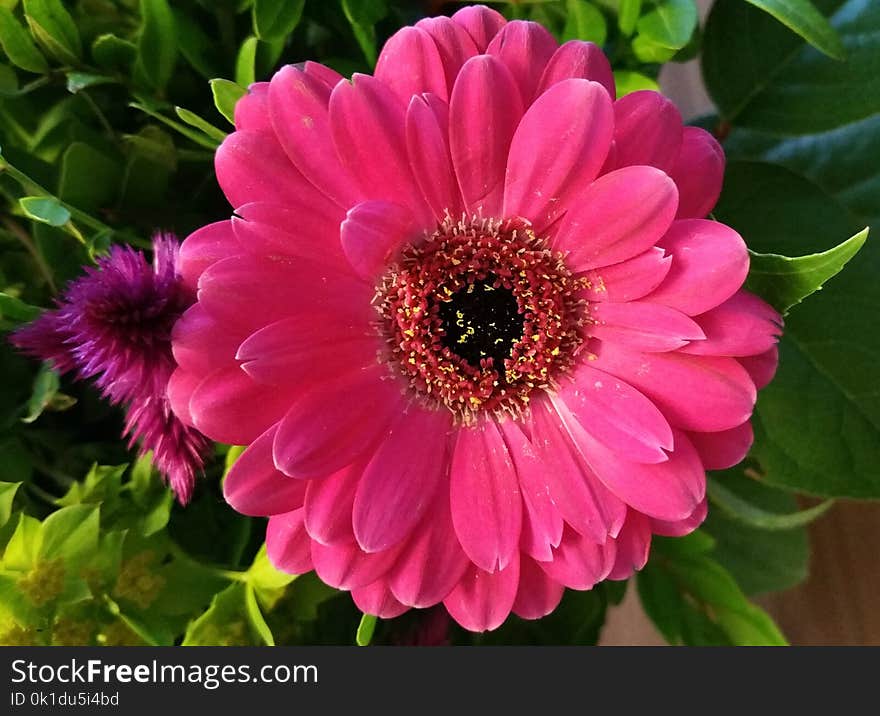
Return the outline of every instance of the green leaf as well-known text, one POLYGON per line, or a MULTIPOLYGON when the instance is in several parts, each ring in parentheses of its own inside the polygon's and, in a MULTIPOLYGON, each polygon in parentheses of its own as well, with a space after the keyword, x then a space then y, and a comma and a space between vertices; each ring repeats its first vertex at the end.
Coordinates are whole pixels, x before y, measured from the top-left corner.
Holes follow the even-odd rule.
POLYGON ((213 95, 214 103, 217 109, 230 123, 234 125, 234 112, 235 106, 239 99, 247 93, 246 89, 235 83, 228 80, 218 78, 210 80, 211 91, 213 95))
POLYGON ((705 552, 705 537, 698 531, 696 541, 692 533, 687 539, 691 544, 684 549, 672 549, 676 540, 666 539, 657 541, 654 556, 638 577, 639 593, 646 612, 670 643, 754 645, 786 645, 785 639, 767 614, 749 601, 729 572, 714 559, 712 552, 705 552))
POLYGON ((42 537, 37 555, 39 560, 49 560, 61 558, 66 562, 81 564, 93 556, 97 549, 99 537, 99 510, 98 506, 85 504, 64 507, 49 515, 43 523, 41 529, 42 537))
POLYGON ((37 556, 42 538, 41 524, 39 520, 20 512, 16 528, 4 551, 2 563, 3 568, 21 571, 26 571, 32 568, 37 560, 37 556))
POLYGON ((604 16, 595 6, 585 0, 566 0, 566 20, 562 37, 563 41, 575 39, 594 42, 599 45, 604 45, 607 35, 607 26, 604 16))
POLYGON ((25 70, 36 73, 45 73, 48 69, 48 65, 45 59, 33 42, 28 33, 15 17, 10 10, 4 7, 0 7, 0 44, 10 61, 18 67, 25 70))
POLYGON ((806 525, 823 515, 833 505, 833 501, 829 500, 814 506, 800 511, 781 514, 766 511, 741 498, 729 489, 719 480, 711 479, 708 484, 708 495, 713 503, 724 511, 728 516, 749 526, 765 530, 788 530, 806 525))
POLYGON ((625 70, 619 70, 614 72, 614 76, 618 98, 622 97, 633 92, 643 90, 648 90, 659 91, 659 84, 653 79, 643 74, 637 72, 625 70))
POLYGON ((352 29, 354 35, 368 63, 372 66, 376 64, 377 54, 375 24, 385 17, 388 11, 385 0, 341 0, 343 11, 352 29))
POLYGON ((831 13, 831 24, 839 34, 848 53, 845 63, 831 60, 810 46, 800 37, 791 33, 770 16, 742 0, 719 0, 712 8, 704 34, 703 73, 710 94, 722 117, 734 125, 786 135, 822 132, 880 114, 880 73, 876 72, 876 59, 880 46, 880 5, 873 0, 820 0, 817 4, 824 13, 831 13))
POLYGON ((241 44, 236 61, 235 76, 235 80, 238 85, 246 87, 254 83, 255 79, 256 54, 259 42, 256 37, 250 37, 241 44))
POLYGON ((82 53, 80 36, 76 24, 60 0, 24 0, 25 17, 32 34, 43 47, 60 62, 68 64, 77 64, 82 53))
POLYGON ((377 617, 366 613, 363 614, 356 633, 356 644, 359 646, 368 646, 372 640, 376 625, 377 617))
POLYGON ((87 211, 92 212, 114 203, 118 195, 122 170, 118 162, 84 142, 75 141, 68 146, 61 158, 59 185, 59 196, 66 202, 87 211))
MULTIPOLYGON (((712 509, 700 530, 710 533, 715 541, 713 557, 732 574, 742 589, 749 595, 790 588, 802 582, 808 574, 809 546, 806 531, 803 527, 769 530, 751 526, 741 519, 730 516, 722 505, 712 509)), ((734 468, 712 478, 714 482, 722 481, 725 489, 750 506, 769 515, 792 515, 798 511, 798 503, 792 494, 747 477, 743 468, 734 468)))
POLYGON ((38 197, 34 196, 19 198, 19 203, 25 215, 32 220, 56 227, 61 227, 67 224, 71 218, 70 211, 56 199, 51 197, 38 197))
POLYGON ((782 313, 786 313, 805 298, 820 290, 827 281, 837 275, 862 247, 867 239, 870 229, 866 228, 835 247, 824 252, 796 257, 788 257, 775 254, 751 253, 751 263, 747 284, 747 288, 762 297, 782 313))
POLYGON ((642 4, 642 0, 620 0, 618 15, 618 27, 624 35, 629 36, 634 32, 636 24, 641 13, 642 4))
POLYGON ((69 72, 67 75, 67 88, 70 93, 75 94, 82 90, 92 86, 116 82, 113 78, 97 74, 81 72, 69 72))
POLYGON ((828 56, 838 60, 844 60, 845 52, 841 39, 825 18, 809 0, 745 0, 770 14, 794 32, 802 37, 813 46, 828 56))
POLYGON ((189 125, 202 131, 208 137, 218 142, 222 142, 226 138, 227 134, 196 114, 188 110, 181 107, 175 107, 175 111, 179 118, 189 125))
POLYGON ((136 60, 138 51, 136 44, 108 33, 101 35, 94 40, 91 48, 91 52, 96 64, 104 70, 128 73, 136 60))
POLYGON ((25 423, 32 423, 41 415, 57 392, 60 386, 59 376, 48 363, 44 363, 34 380, 32 393, 27 404, 27 413, 21 420, 25 423))
POLYGON ((697 25, 697 10, 693 0, 662 0, 654 9, 641 17, 636 24, 636 29, 639 35, 654 44, 668 49, 677 50, 687 45, 697 25))
POLYGON ((4 527, 9 520, 12 512, 12 507, 14 498, 18 489, 22 483, 18 482, 14 483, 6 482, 0 482, 0 527, 4 527))
POLYGON ((195 131, 187 125, 171 119, 145 105, 134 102, 129 105, 151 116, 190 140, 196 144, 205 148, 213 150, 217 148, 219 142, 202 131, 195 131))
POLYGON ((0 292, 0 318, 10 320, 15 323, 29 322, 35 319, 40 313, 41 309, 35 306, 30 305, 13 296, 6 293, 0 292))
POLYGON ((304 8, 305 0, 254 0, 252 14, 254 32, 259 39, 269 41, 287 37, 295 29, 299 22, 304 8))
POLYGON ((644 63, 652 63, 661 64, 667 62, 676 54, 677 50, 657 43, 644 35, 639 35, 632 41, 632 50, 638 60, 644 63))
POLYGON ((174 71, 177 55, 176 27, 174 17, 167 0, 140 0, 142 24, 137 46, 138 50, 136 73, 140 79, 153 87, 161 90, 166 86, 174 71))
POLYGON ((266 622, 258 602, 255 591, 252 585, 247 585, 245 592, 245 612, 248 618, 249 624, 252 629, 257 635, 261 643, 270 646, 275 646, 275 641, 271 630, 266 622))
POLYGON ((183 646, 223 645, 227 646, 256 644, 258 641, 252 631, 251 618, 246 612, 246 601, 247 584, 235 582, 214 596, 208 609, 188 626, 182 643, 183 646))

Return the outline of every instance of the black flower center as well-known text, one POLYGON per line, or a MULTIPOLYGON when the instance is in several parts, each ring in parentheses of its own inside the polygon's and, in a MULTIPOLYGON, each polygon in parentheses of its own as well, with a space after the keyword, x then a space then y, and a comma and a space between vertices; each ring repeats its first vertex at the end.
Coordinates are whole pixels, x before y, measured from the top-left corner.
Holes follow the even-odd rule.
POLYGON ((472 366, 479 367, 483 360, 492 358, 494 368, 504 375, 504 361, 510 357, 514 344, 522 339, 524 328, 523 316, 519 313, 517 301, 512 291, 502 286, 496 277, 490 274, 484 279, 470 283, 453 294, 450 300, 439 303, 438 311, 444 333, 441 339, 444 346, 472 366))

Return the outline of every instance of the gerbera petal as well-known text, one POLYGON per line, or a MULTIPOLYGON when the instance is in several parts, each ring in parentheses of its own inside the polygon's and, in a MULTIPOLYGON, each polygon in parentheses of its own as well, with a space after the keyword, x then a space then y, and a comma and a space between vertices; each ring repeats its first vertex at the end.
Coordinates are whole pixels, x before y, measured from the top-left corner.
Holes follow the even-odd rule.
POLYGON ((660 536, 675 537, 680 537, 689 534, 702 524, 706 517, 708 508, 707 500, 703 499, 690 515, 681 520, 667 521, 655 519, 651 519, 651 526, 652 532, 660 536))
POLYGON ((385 575, 394 563, 400 552, 399 546, 383 552, 371 553, 364 553, 355 542, 324 545, 316 541, 312 541, 311 548, 312 561, 316 572, 323 582, 337 589, 344 590, 352 590, 369 585, 385 575))
POLYGON ((201 381, 192 394, 189 403, 189 412, 195 426, 204 434, 216 441, 236 445, 248 445, 284 416, 292 401, 292 391, 258 384, 238 367, 220 369, 210 374, 201 381))
POLYGON ((563 585, 550 577, 531 558, 523 557, 520 562, 520 575, 519 586, 512 610, 517 616, 526 619, 538 619, 552 612, 558 605, 562 598, 564 591, 563 585))
POLYGON ((567 524, 596 543, 603 543, 609 535, 616 535, 623 523, 626 512, 625 504, 604 487, 574 448, 564 425, 548 400, 537 400, 532 407, 532 441, 546 466, 546 478, 554 503, 567 524))
POLYGON ((642 569, 647 562, 650 549, 652 534, 650 518, 634 510, 628 510, 626 521, 616 540, 616 556, 613 568, 607 578, 613 580, 621 580, 628 579, 633 573, 642 569))
POLYGON ((749 267, 749 258, 745 243, 737 232, 723 224, 709 220, 693 219, 674 222, 668 232, 657 244, 674 258, 670 271, 663 283, 649 295, 649 300, 665 304, 690 315, 698 315, 721 304, 739 290, 745 280, 749 267))
POLYGON ((750 422, 746 422, 741 425, 727 430, 715 432, 689 432, 689 438, 697 451, 706 470, 722 470, 732 467, 742 461, 747 454, 753 442, 754 436, 750 422))
POLYGON ((374 76, 392 90, 407 105, 412 96, 427 92, 431 92, 444 99, 448 99, 448 92, 445 68, 436 44, 430 34, 418 26, 407 26, 397 31, 385 44, 377 60, 374 76))
POLYGON ((547 466, 526 436, 517 422, 508 420, 498 425, 509 448, 517 474, 524 508, 520 547, 525 553, 540 561, 552 559, 552 548, 558 546, 562 537, 564 525, 562 515, 554 500, 546 474, 547 466))
POLYGON ((408 535, 419 521, 431 502, 435 491, 448 470, 449 435, 452 423, 450 413, 424 410, 411 406, 393 421, 381 444, 366 467, 354 501, 353 522, 356 539, 365 552, 376 552, 389 548, 408 535))
POLYGON ((522 522, 522 504, 516 472, 509 450, 494 420, 488 418, 476 426, 461 428, 455 445, 450 474, 450 497, 455 530, 464 551, 477 566, 489 572, 504 569, 513 558, 520 537, 522 522))
POLYGON ((274 137, 262 132, 246 131, 236 131, 229 135, 216 151, 214 160, 217 179, 224 194, 233 208, 255 201, 265 201, 279 203, 294 201, 299 197, 309 197, 318 193, 314 186, 307 180, 290 161, 274 137))
POLYGON ((191 289, 196 289, 200 275, 211 265, 221 260, 237 254, 241 251, 229 220, 225 220, 206 225, 190 234, 180 247, 178 268, 185 284, 191 289))
POLYGON ((309 478, 329 475, 352 462, 375 444, 386 430, 391 418, 400 411, 402 399, 398 388, 393 381, 386 380, 386 371, 382 365, 369 368, 355 368, 355 372, 340 376, 332 383, 309 386, 295 397, 281 423, 274 444, 274 458, 277 467, 286 474, 296 477, 309 478))
POLYGON ((187 426, 195 427, 189 408, 189 404, 192 394, 204 378, 204 374, 190 372, 178 367, 172 374, 169 380, 166 392, 171 410, 177 418, 187 426))
POLYGON ((421 97, 413 97, 409 105, 406 118, 406 135, 410 164, 419 187, 436 220, 442 222, 447 214, 456 217, 461 215, 462 200, 451 158, 448 142, 448 106, 432 94, 421 97))
POLYGON ((612 100, 616 97, 616 92, 612 69, 610 63, 600 48, 595 43, 578 40, 571 40, 561 45, 554 53, 543 72, 537 92, 538 96, 557 83, 569 78, 579 78, 597 82, 603 86, 612 100))
POLYGON ((341 74, 329 67, 317 62, 311 61, 302 62, 302 69, 304 73, 324 83, 328 89, 332 89, 337 83, 343 79, 341 74))
POLYGON ((196 373, 206 374, 222 367, 235 367, 235 353, 240 342, 247 332, 217 321, 198 303, 188 309, 177 321, 172 330, 172 347, 175 360, 180 367, 196 373))
POLYGON ((728 429, 738 425, 750 418, 756 397, 755 387, 747 373, 734 358, 684 355, 678 352, 662 353, 642 353, 625 349, 610 343, 603 343, 593 367, 621 378, 651 399, 661 410, 672 425, 683 429, 707 432, 728 429))
POLYGON ((567 263, 574 271, 584 271, 624 261, 651 248, 667 231, 672 223, 677 208, 677 190, 673 181, 663 172, 652 167, 637 166, 623 168, 600 177, 582 193, 563 218, 556 237, 556 247, 568 253, 567 263))
POLYGON ((269 108, 273 126, 280 142, 290 160, 308 180, 326 196, 344 207, 349 206, 360 199, 361 195, 352 179, 352 175, 346 171, 337 157, 331 135, 328 104, 332 88, 320 77, 293 66, 285 66, 273 77, 269 91, 269 108))
POLYGON ((337 154, 366 199, 380 199, 407 205, 420 219, 428 212, 409 166, 405 134, 405 104, 383 83, 368 75, 354 74, 351 83, 341 82, 333 89, 329 104, 330 127, 337 154))
POLYGON ((782 319, 778 312, 760 298, 741 289, 728 300, 703 314, 694 318, 705 334, 706 340, 693 343, 683 348, 682 352, 705 355, 747 356, 765 353, 775 345, 781 332, 782 319))
POLYGON ((671 267, 672 258, 659 248, 654 247, 631 259, 597 270, 590 271, 586 275, 589 284, 583 295, 588 301, 603 301, 624 302, 639 299, 651 292, 664 280, 671 267))
POLYGON ((464 7, 453 14, 452 20, 466 30, 474 42, 478 52, 483 53, 496 34, 507 24, 505 18, 497 11, 482 5, 464 7))
POLYGON ((351 590, 352 598, 355 604, 361 612, 379 617, 383 619, 392 619, 407 611, 409 607, 399 602, 391 592, 386 579, 379 579, 371 584, 351 590))
POLYGON ((452 522, 448 489, 440 488, 436 493, 432 504, 424 516, 420 528, 413 533, 388 576, 390 587, 398 600, 412 607, 423 608, 439 603, 449 594, 462 577, 470 562, 459 544, 452 522))
MULTIPOLYGON (((415 27, 426 31, 433 39, 436 45, 445 71, 447 91, 452 88, 459 71, 464 63, 479 52, 473 39, 465 28, 450 18, 443 16, 429 18, 425 18, 416 23, 415 27)), ((448 95, 442 98, 448 101, 448 95)))
POLYGON ((586 364, 577 367, 571 381, 566 381, 560 390, 559 397, 581 426, 609 448, 637 462, 657 463, 665 461, 667 456, 664 450, 671 450, 673 443, 672 431, 660 410, 646 397, 628 384, 586 364))
POLYGON ((548 30, 538 23, 516 20, 507 23, 493 38, 486 50, 486 54, 496 56, 508 67, 519 88, 523 102, 527 105, 532 101, 545 68, 558 46, 556 41, 548 30))
POLYGON ((257 82, 250 85, 246 94, 236 102, 234 110, 234 123, 237 130, 264 132, 273 132, 268 110, 268 96, 269 82, 257 82))
POLYGON ((272 456, 272 445, 277 426, 272 426, 249 446, 236 460, 224 479, 223 488, 224 499, 237 511, 248 516, 268 516, 297 510, 303 506, 307 483, 287 476, 276 469, 272 456))
POLYGON ((706 337, 698 324, 683 313, 669 307, 646 301, 631 301, 623 303, 607 302, 598 303, 590 309, 590 318, 598 323, 590 326, 589 331, 592 336, 599 339, 616 343, 632 349, 650 352, 667 351, 701 342, 706 337))
POLYGON ((658 92, 646 90, 631 93, 617 100, 614 105, 615 117, 615 142, 616 150, 612 169, 635 165, 648 165, 656 167, 668 173, 675 167, 681 147, 683 130, 681 115, 673 103, 658 92))
POLYGON ((556 84, 538 98, 526 112, 513 136, 506 168, 503 216, 521 216, 530 220, 538 234, 567 209, 570 200, 580 202, 580 194, 594 180, 605 161, 613 133, 613 106, 605 89, 597 83, 579 79, 569 79, 556 84))
POLYGON ((266 543, 267 555, 274 566, 281 571, 293 574, 303 574, 312 570, 311 547, 311 541, 304 528, 302 508, 291 512, 270 517, 266 532, 266 543))
POLYGON ((607 577, 614 564, 616 549, 615 540, 609 539, 603 544, 597 544, 574 530, 568 529, 565 534, 559 548, 555 550, 553 560, 548 562, 539 562, 538 566, 551 578, 567 587, 578 590, 588 590, 607 577))
POLYGON ((304 516, 306 528, 312 539, 323 544, 349 543, 354 540, 352 520, 352 511, 358 484, 363 473, 364 462, 359 461, 346 466, 335 473, 323 478, 305 481, 299 481, 307 485, 304 507, 304 516))
POLYGON ((283 206, 258 202, 244 205, 236 210, 237 216, 232 218, 232 228, 241 251, 257 257, 288 256, 324 262, 341 258, 341 247, 338 240, 339 227, 345 213, 328 199, 311 197, 308 201, 298 200, 283 206))
POLYGON ((740 357, 738 361, 748 373, 758 390, 763 389, 772 379, 777 369, 779 360, 779 351, 778 346, 774 346, 764 353, 753 356, 740 357))
POLYGON ((358 275, 373 282, 383 273, 395 258, 398 251, 424 233, 408 208, 388 201, 369 201, 358 204, 349 210, 340 230, 340 238, 344 254, 352 267, 358 275))
POLYGON ((676 219, 704 218, 714 207, 721 192, 725 163, 724 151, 714 137, 702 128, 694 127, 684 127, 680 152, 669 174, 678 185, 680 200, 676 219))
POLYGON ((299 313, 292 317, 272 323, 252 334, 240 344, 235 355, 243 370, 256 381, 268 385, 286 385, 292 375, 308 375, 311 381, 332 380, 335 375, 357 366, 368 366, 374 363, 377 346, 376 336, 369 334, 370 326, 367 320, 342 313, 317 311, 299 313))
POLYGON ((484 571, 473 565, 467 570, 453 591, 445 598, 443 602, 452 618, 466 629, 478 632, 492 630, 500 626, 509 615, 515 601, 519 582, 519 554, 515 554, 506 568, 491 573, 484 571))
POLYGON ((510 72, 500 60, 490 56, 480 55, 467 61, 462 68, 451 94, 450 107, 450 150, 458 181, 467 211, 495 217, 501 210, 504 187, 504 175, 510 144, 523 112, 523 105, 510 72), (480 112, 474 112, 474 107, 480 107, 480 112))

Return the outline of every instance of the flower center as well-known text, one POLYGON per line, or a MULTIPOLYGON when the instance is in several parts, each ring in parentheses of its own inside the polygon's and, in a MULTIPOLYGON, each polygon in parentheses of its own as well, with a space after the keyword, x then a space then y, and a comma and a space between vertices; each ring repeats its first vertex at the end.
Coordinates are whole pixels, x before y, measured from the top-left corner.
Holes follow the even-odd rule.
POLYGON ((429 404, 451 410, 461 423, 471 423, 482 410, 519 417, 527 408, 532 390, 549 388, 572 364, 586 337, 582 328, 588 324, 586 302, 578 296, 586 281, 572 276, 559 253, 551 251, 523 220, 501 221, 475 218, 458 222, 448 219, 422 243, 405 248, 398 263, 390 268, 377 288, 375 304, 380 315, 380 328, 389 348, 388 362, 408 380, 411 390, 429 404))

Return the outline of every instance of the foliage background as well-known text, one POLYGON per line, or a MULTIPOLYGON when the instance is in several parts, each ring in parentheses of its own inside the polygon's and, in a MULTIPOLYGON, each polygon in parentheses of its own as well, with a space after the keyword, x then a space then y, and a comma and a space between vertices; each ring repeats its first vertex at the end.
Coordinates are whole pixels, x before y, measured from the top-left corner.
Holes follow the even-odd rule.
MULTIPOLYGON (((719 0, 701 28, 693 0, 549 0, 494 5, 509 17, 539 20, 562 40, 580 38, 603 44, 615 68, 620 93, 654 87, 661 64, 699 58, 718 116, 694 118, 722 139, 730 162, 716 217, 740 230, 754 253, 751 286, 788 314, 779 375, 758 400, 755 449, 743 465, 710 479, 711 515, 703 529, 684 540, 655 540, 651 563, 631 584, 664 638, 675 644, 784 643, 784 636, 748 596, 791 587, 806 577, 810 550, 803 526, 829 508, 825 497, 880 498, 879 285, 880 249, 859 230, 880 220, 880 6, 873 0, 719 0), (814 293, 851 259, 845 274, 814 293)), ((213 177, 212 152, 230 128, 231 109, 250 81, 268 78, 280 64, 316 58, 342 72, 369 71, 385 37, 425 15, 454 11, 458 4, 393 0, 0 0, 0 330, 6 331, 36 315, 60 287, 114 241, 145 248, 155 228, 185 234, 229 212, 213 177)), ((72 383, 22 358, 0 340, 0 644, 220 644, 417 643, 447 639, 453 643, 596 643, 608 606, 621 600, 627 584, 607 583, 587 593, 569 592, 558 612, 536 623, 511 618, 497 633, 473 636, 449 626, 437 610, 378 623, 359 614, 347 595, 330 590, 311 575, 296 578, 276 572, 264 557, 262 521, 239 516, 223 503, 219 482, 240 450, 219 445, 190 507, 179 509, 145 460, 135 462, 119 437, 123 421, 88 385, 72 383)))

